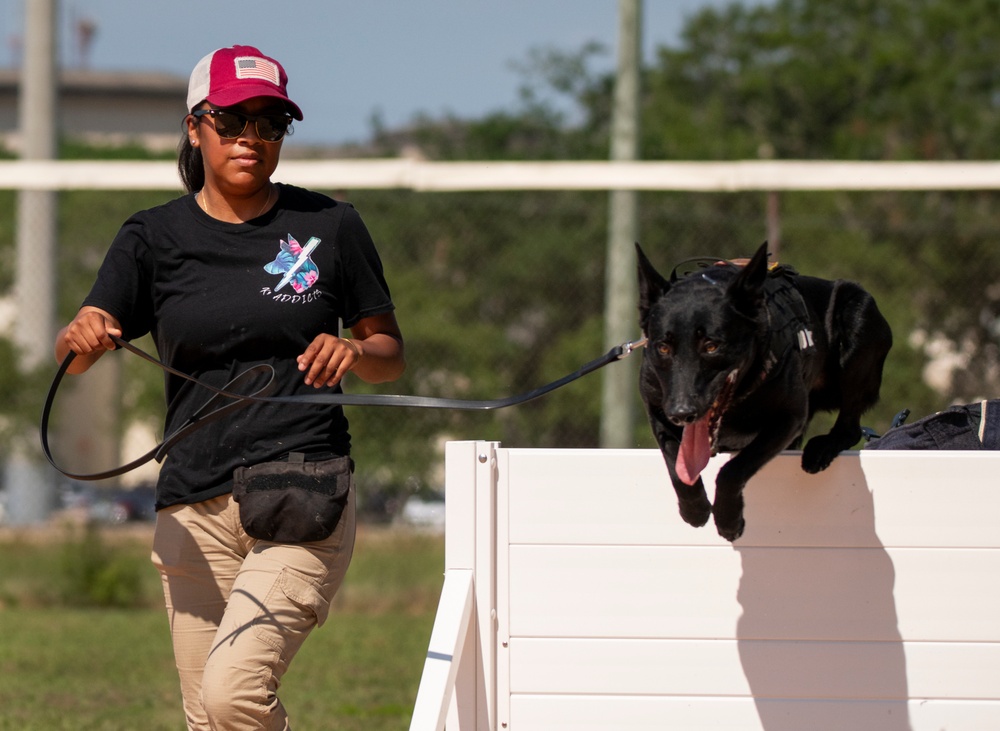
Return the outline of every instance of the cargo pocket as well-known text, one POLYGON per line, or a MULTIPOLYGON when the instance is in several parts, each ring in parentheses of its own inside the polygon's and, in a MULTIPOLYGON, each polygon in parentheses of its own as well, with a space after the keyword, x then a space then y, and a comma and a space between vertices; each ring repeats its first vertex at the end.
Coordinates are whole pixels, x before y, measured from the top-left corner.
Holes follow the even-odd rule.
POLYGON ((311 630, 325 622, 330 612, 330 603, 322 594, 313 580, 285 566, 281 571, 261 606, 253 623, 253 630, 256 637, 268 644, 288 659, 292 657, 311 630))

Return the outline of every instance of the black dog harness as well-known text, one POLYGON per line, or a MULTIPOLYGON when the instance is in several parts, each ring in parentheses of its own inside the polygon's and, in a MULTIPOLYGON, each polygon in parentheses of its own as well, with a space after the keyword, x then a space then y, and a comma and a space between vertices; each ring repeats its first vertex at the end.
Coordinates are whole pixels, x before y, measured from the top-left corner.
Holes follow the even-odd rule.
MULTIPOLYGON (((767 342, 763 352, 761 381, 765 381, 790 350, 806 351, 815 348, 811 318, 804 299, 794 284, 794 278, 799 274, 794 268, 774 262, 769 264, 764 286, 764 307, 767 317, 767 342)), ((685 276, 699 275, 712 284, 721 284, 712 276, 714 267, 731 271, 738 271, 747 265, 748 260, 710 260, 698 258, 682 262, 678 267, 686 263, 697 263, 703 268, 688 272, 685 276)), ((676 280, 678 268, 674 268, 671 278, 676 280)))
POLYGON ((769 272, 764 286, 765 296, 765 309, 767 314, 769 338, 764 361, 764 380, 768 376, 776 364, 780 362, 788 352, 794 349, 805 351, 816 348, 811 327, 812 323, 804 298, 794 285, 793 280, 797 273, 793 268, 776 264, 769 272))

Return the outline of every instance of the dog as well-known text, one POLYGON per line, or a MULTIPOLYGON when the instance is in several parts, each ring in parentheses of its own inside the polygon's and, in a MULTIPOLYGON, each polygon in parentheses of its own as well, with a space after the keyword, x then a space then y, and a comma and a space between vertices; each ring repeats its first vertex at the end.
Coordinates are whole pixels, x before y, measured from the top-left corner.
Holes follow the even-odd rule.
POLYGON ((712 515, 719 535, 732 542, 740 537, 745 529, 743 489, 750 478, 781 451, 798 446, 816 411, 839 411, 830 433, 812 437, 802 451, 803 470, 814 474, 827 468, 838 454, 861 440, 861 416, 878 401, 884 362, 892 344, 891 330, 870 293, 854 282, 804 276, 787 266, 769 265, 766 241, 748 261, 710 263, 684 276, 665 278, 655 269, 638 244, 639 322, 646 341, 640 368, 639 390, 652 430, 667 465, 683 520, 695 527, 704 526, 712 515), (737 453, 718 470, 714 504, 709 501, 700 474, 713 454, 720 452, 737 453))

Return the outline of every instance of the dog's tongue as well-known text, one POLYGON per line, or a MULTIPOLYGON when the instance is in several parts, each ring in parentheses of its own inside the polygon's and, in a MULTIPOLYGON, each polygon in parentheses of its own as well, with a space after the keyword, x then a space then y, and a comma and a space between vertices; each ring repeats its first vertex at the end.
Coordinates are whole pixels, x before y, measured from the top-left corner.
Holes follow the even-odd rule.
POLYGON ((710 460, 711 452, 709 429, 709 416, 708 415, 693 423, 686 426, 683 431, 681 443, 675 466, 677 475, 686 485, 693 485, 710 460))

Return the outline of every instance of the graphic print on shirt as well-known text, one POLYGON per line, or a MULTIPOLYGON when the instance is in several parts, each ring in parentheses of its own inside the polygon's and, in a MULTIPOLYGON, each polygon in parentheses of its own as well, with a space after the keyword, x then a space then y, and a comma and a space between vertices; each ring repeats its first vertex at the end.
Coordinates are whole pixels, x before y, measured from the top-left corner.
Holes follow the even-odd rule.
POLYGON ((290 233, 287 241, 280 240, 280 251, 274 260, 263 267, 268 273, 283 276, 272 291, 278 292, 287 284, 291 284, 296 293, 300 294, 314 285, 319 277, 319 270, 310 256, 322 240, 312 236, 303 248, 290 233))

